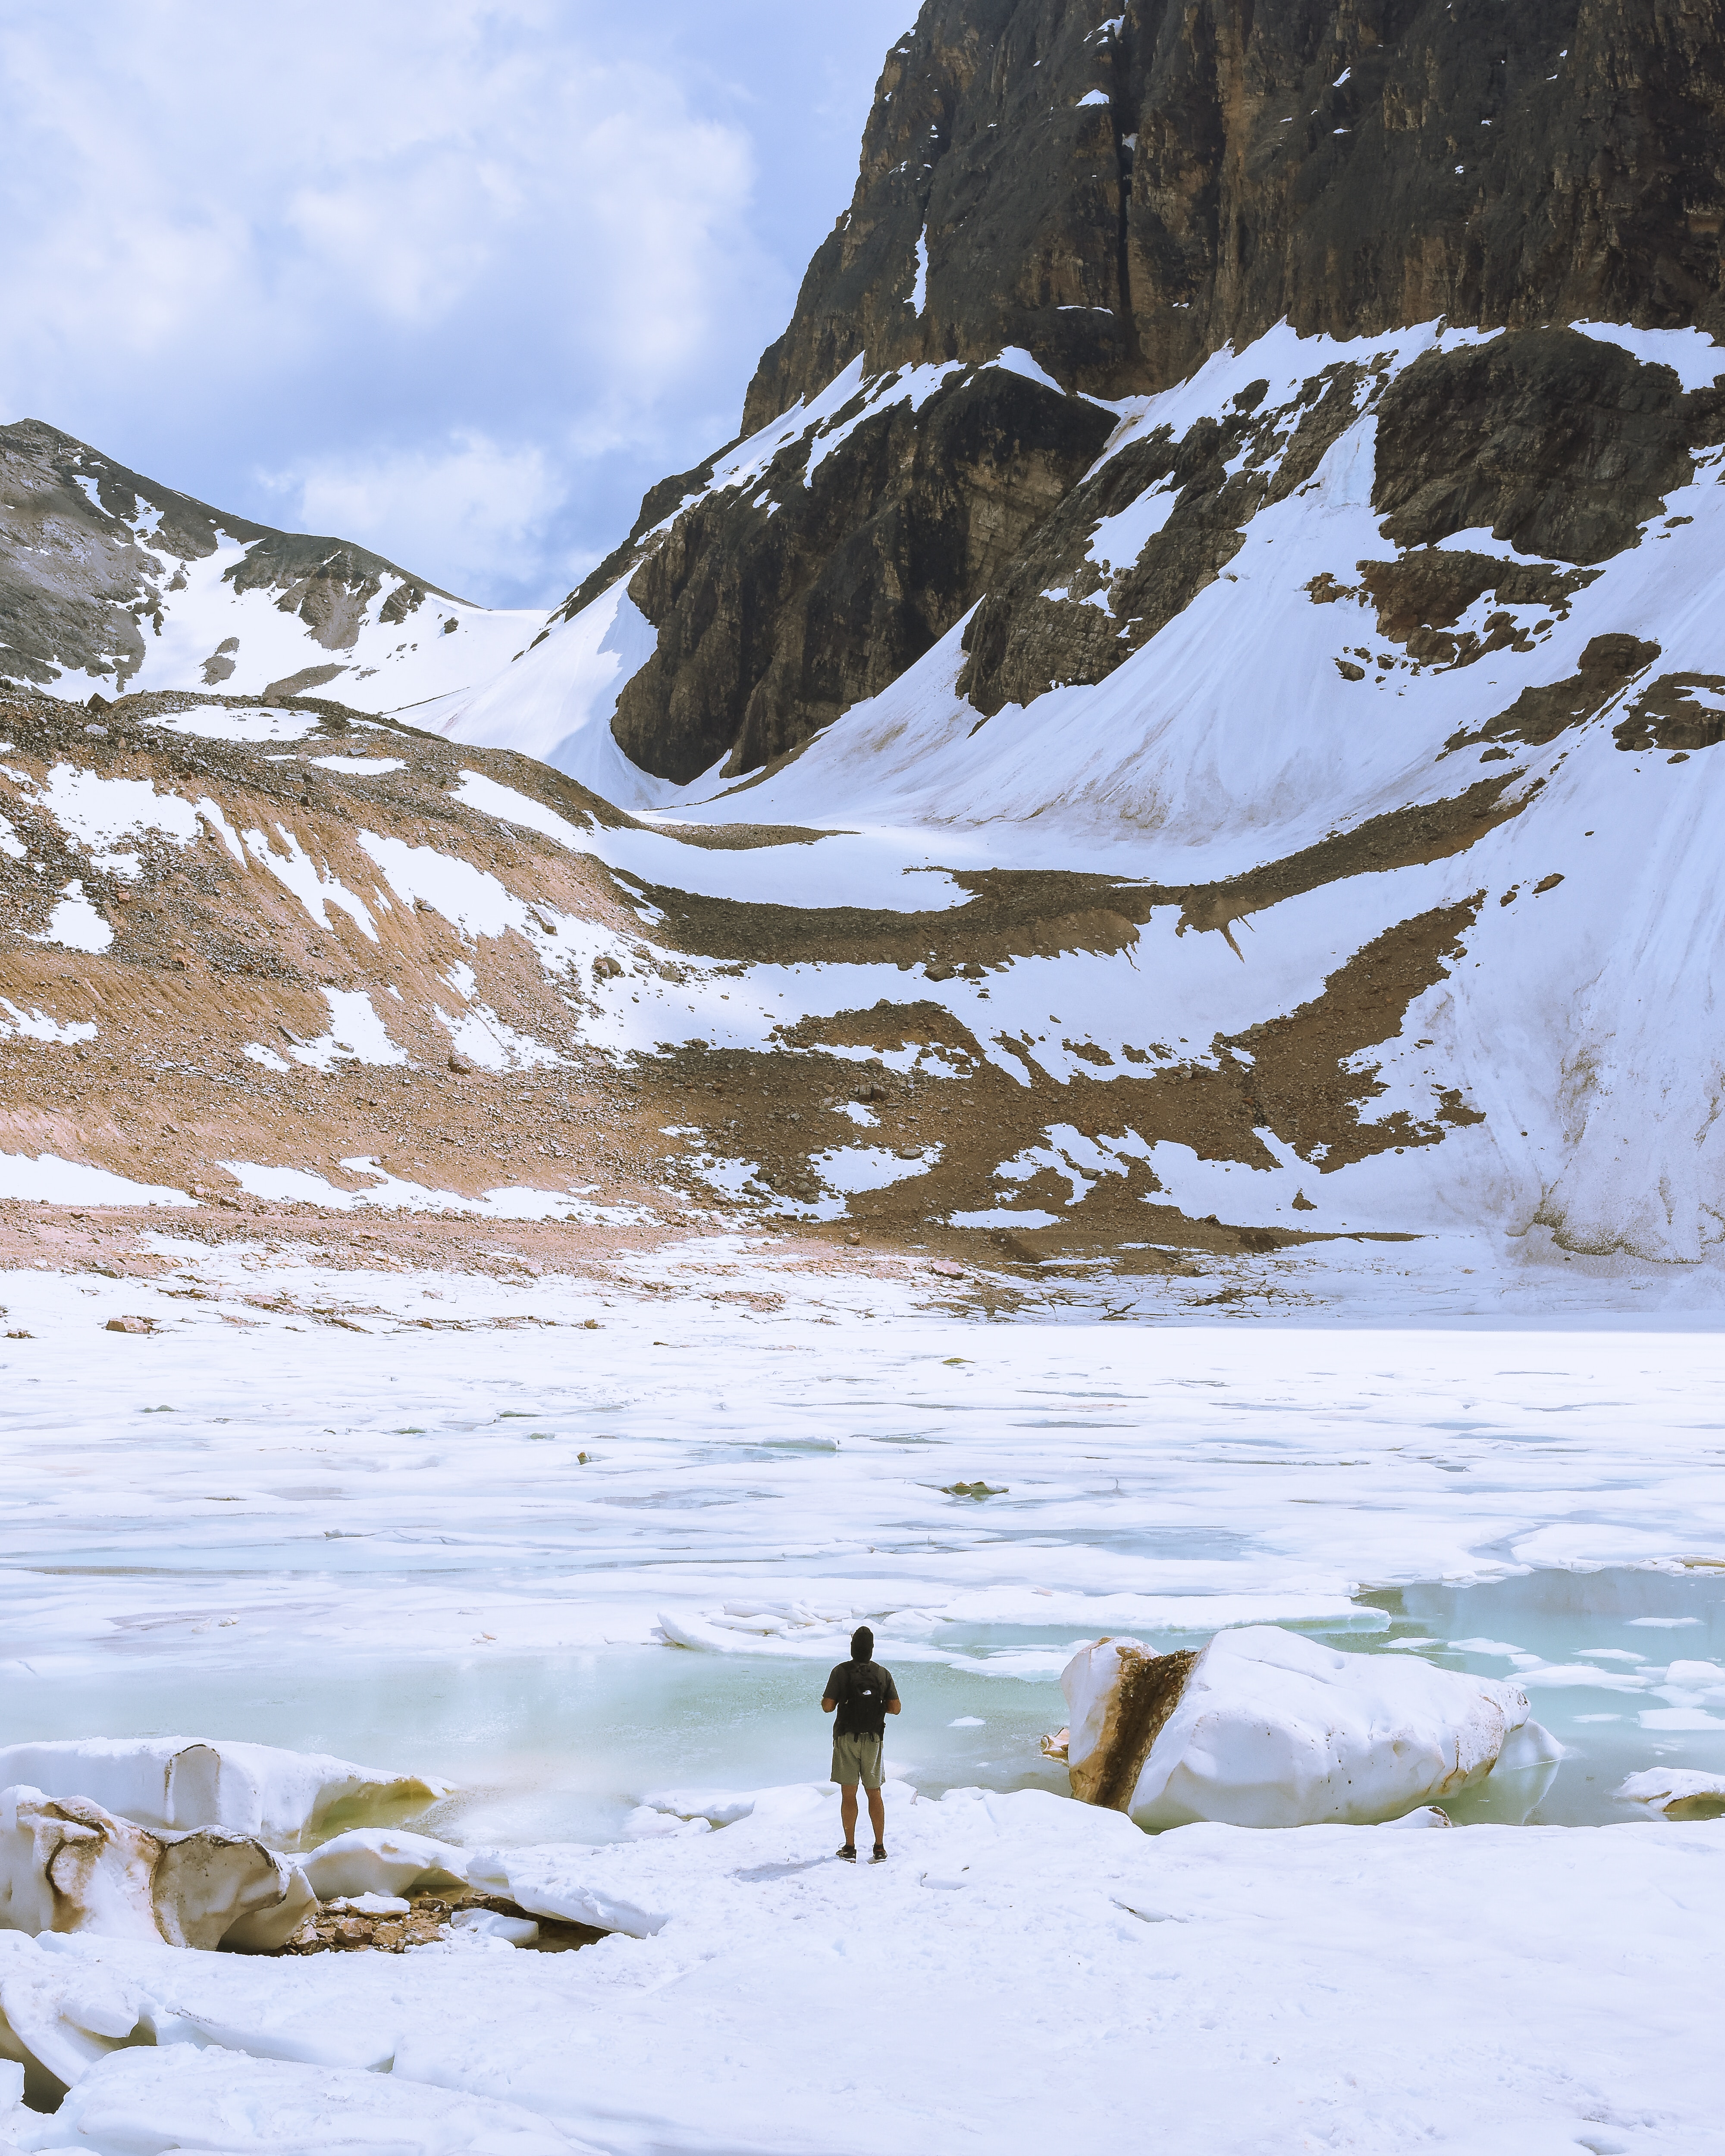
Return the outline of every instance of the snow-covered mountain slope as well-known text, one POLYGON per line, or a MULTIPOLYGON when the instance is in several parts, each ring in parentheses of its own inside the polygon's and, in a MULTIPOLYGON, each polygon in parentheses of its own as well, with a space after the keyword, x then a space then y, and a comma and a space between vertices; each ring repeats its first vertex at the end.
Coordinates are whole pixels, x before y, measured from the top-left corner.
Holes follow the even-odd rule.
POLYGON ((535 613, 485 610, 452 597, 368 552, 338 540, 282 532, 223 513, 141 477, 57 429, 30 419, 0 429, 0 680, 44 688, 69 699, 205 685, 237 695, 332 693, 355 709, 373 711, 412 706, 484 684, 527 644, 542 624, 535 613))
POLYGON ((762 357, 738 441, 649 493, 634 531, 502 676, 434 716, 453 736, 528 750, 670 833, 741 819, 801 833, 770 880, 778 912, 688 928, 740 960, 784 1044, 867 1044, 950 1088, 952 1135, 922 1183, 929 1218, 1168 1248, 1208 1223, 1234 1235, 1424 1234, 1472 1222, 1567 1250, 1694 1261, 1725 1235, 1725 1161, 1712 1129, 1725 1080, 1714 955, 1723 889, 1707 839, 1725 706, 1719 574, 1725 389, 1717 242, 1717 44, 1693 21, 1606 0, 1563 0, 1543 13, 1415 0, 1394 21, 1268 0, 1249 14, 1158 0, 929 0, 882 71, 850 206, 811 263, 790 326, 762 357), (882 992, 870 969, 884 957, 910 974, 882 992))
MULTIPOLYGON (((1725 1155, 1711 1132, 1725 1072, 1713 957, 1724 888, 1707 835, 1725 711, 1718 348, 1695 331, 1455 332, 1435 324, 1349 345, 1278 330, 1163 394, 1112 407, 1105 449, 1014 575, 896 680, 763 775, 674 785, 629 767, 605 721, 649 635, 621 584, 589 602, 450 724, 547 752, 595 789, 680 820, 850 829, 787 850, 783 896, 806 910, 799 932, 848 898, 850 860, 877 861, 880 906, 905 869, 928 868, 914 964, 888 1001, 952 1066, 975 1058, 1037 1096, 1036 1116, 1000 1119, 993 1201, 957 1203, 947 1218, 1046 1228, 1080 1218, 1104 1192, 1259 1229, 1420 1232, 1483 1218, 1575 1249, 1694 1260, 1725 1226, 1725 1155), (1038 878, 1038 914, 1003 951, 988 901, 1038 878), (1022 700, 977 699, 990 608, 995 679, 1016 669, 1022 700), (1446 443, 1442 398, 1459 378, 1472 433, 1446 443), (1101 678, 1022 686, 1050 659, 1101 678), (1170 586, 1184 602, 1141 630, 1170 586)), ((706 491, 803 489, 867 412, 924 387, 907 377, 839 388, 824 409, 787 414, 715 466, 706 491)), ((810 983, 792 991, 811 1026, 834 997, 810 983)))

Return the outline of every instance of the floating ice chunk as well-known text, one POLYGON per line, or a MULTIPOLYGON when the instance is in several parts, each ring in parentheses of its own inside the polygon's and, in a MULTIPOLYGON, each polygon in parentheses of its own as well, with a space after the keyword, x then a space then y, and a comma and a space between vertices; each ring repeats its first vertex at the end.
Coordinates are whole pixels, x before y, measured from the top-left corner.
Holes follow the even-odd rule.
POLYGON ((1687 1805, 1697 1799, 1717 1799, 1725 1804, 1725 1775, 1678 1768, 1656 1768, 1630 1775, 1615 1793, 1616 1796, 1661 1811, 1678 1804, 1687 1805))
POLYGON ((1667 1666, 1660 1690, 1663 1697, 1671 1697, 1674 1691, 1725 1705, 1725 1667, 1715 1662, 1694 1660, 1676 1660, 1667 1666))
POLYGON ((1529 1713, 1526 1695, 1513 1684, 1439 1670, 1419 1661, 1344 1654, 1274 1626, 1221 1632, 1203 1650, 1155 1656, 1133 1640, 1103 1640, 1080 1649, 1060 1677, 1072 1713, 1068 1765, 1075 1794, 1158 1827, 1208 1820, 1260 1827, 1380 1821, 1461 1789, 1486 1776, 1529 1713))
POLYGON ((426 1835, 383 1829, 357 1829, 332 1838, 303 1861, 302 1869, 320 1901, 375 1893, 392 1896, 438 1886, 468 1883, 467 1852, 426 1835))
POLYGON ((818 1656, 826 1652, 850 1620, 848 1614, 842 1617, 824 1616, 801 1604, 773 1605, 731 1604, 720 1612, 696 1615, 660 1611, 658 1620, 659 1629, 667 1643, 686 1649, 729 1653, 784 1650, 818 1656))
POLYGON ((0 1790, 0 1928, 32 1934, 86 1933, 209 1950, 225 1944, 264 1950, 283 1944, 312 1906, 313 1896, 297 1867, 254 1839, 206 1829, 180 1835, 157 1835, 80 1797, 54 1799, 28 1785, 0 1790))
POLYGON ((435 2151, 437 2156, 594 2156, 594 2153, 552 2121, 509 2103, 402 2077, 176 2044, 162 2049, 131 2048, 91 2063, 51 2120, 33 2119, 31 2147, 140 2153, 160 2150, 245 2150, 248 2156, 303 2156, 306 2150, 375 2151, 377 2156, 435 2151))
POLYGON ((435 1778, 392 1774, 333 1758, 254 1743, 168 1737, 144 1738, 53 1740, 0 1748, 0 1784, 29 1783, 54 1797, 84 1797, 142 1825, 162 1830, 213 1826, 279 1840, 295 1837, 341 1804, 434 1799, 450 1793, 453 1785, 435 1778))

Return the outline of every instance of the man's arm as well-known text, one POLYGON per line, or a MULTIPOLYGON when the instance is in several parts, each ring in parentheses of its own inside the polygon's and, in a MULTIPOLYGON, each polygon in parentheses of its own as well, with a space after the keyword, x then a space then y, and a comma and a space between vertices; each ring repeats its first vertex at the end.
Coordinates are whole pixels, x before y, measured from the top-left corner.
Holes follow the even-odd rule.
POLYGON ((886 1712, 896 1715, 901 1712, 901 1702, 896 1694, 886 1704, 886 1712))
POLYGON ((824 1697, 820 1702, 821 1711, 824 1713, 830 1713, 835 1711, 836 1702, 829 1697, 824 1697))

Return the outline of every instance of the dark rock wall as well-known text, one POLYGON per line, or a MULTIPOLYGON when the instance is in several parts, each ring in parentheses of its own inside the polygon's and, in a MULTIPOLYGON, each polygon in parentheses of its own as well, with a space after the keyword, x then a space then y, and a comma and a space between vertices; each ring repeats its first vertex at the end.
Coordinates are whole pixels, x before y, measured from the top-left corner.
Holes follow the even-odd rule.
POLYGON ((745 408, 751 429, 818 388, 860 352, 882 367, 911 359, 976 357, 1020 343, 1067 387, 1110 395, 1164 388, 1225 341, 1247 342, 1286 316, 1301 331, 1358 336, 1441 315, 1468 326, 1511 326, 1593 316, 1654 326, 1722 325, 1719 235, 1725 224, 1725 56, 1718 6, 1696 0, 934 0, 890 57, 868 121, 854 202, 810 264, 791 326, 764 356, 745 408), (922 235, 928 254, 926 307, 911 305, 922 235))
MULTIPOLYGON (((1300 331, 1356 337, 1429 319, 1531 332, 1580 318, 1724 331, 1719 244, 1725 221, 1725 64, 1721 0, 932 0, 888 57, 866 126, 854 200, 810 264, 791 324, 762 357, 742 415, 747 434, 815 394, 859 357, 866 375, 1023 349, 1069 393, 1066 402, 998 371, 865 421, 804 489, 798 447, 783 451, 764 489, 707 495, 660 540, 652 534, 711 467, 655 490, 630 541, 575 597, 583 603, 619 574, 660 637, 657 654, 619 701, 617 739, 648 770, 685 780, 726 756, 733 772, 759 768, 888 682, 973 606, 962 688, 984 715, 1065 682, 1099 680, 1223 572, 1249 516, 1312 469, 1334 433, 1384 389, 1355 368, 1322 372, 1290 412, 1254 411, 1133 447, 1085 485, 1101 423, 1080 399, 1161 390, 1228 341, 1241 346, 1286 317, 1300 331), (1086 557, 1091 531, 1145 487, 1174 485, 1178 503, 1135 566, 1105 578, 1086 557)), ((1712 425, 1668 374, 1558 329, 1422 361, 1379 410, 1378 495, 1403 547, 1478 525, 1574 563, 1604 559, 1691 468, 1688 450, 1712 425)))
POLYGON ((731 751, 738 768, 752 768, 786 752, 855 702, 883 689, 937 639, 1017 555, 1028 534, 1096 457, 1111 428, 1111 415, 1000 368, 987 368, 937 394, 917 412, 901 403, 865 418, 804 482, 811 444, 802 437, 773 463, 764 493, 710 495, 685 513, 633 576, 629 593, 660 631, 656 654, 623 690, 614 725, 616 739, 638 764, 675 781, 689 781, 731 751))

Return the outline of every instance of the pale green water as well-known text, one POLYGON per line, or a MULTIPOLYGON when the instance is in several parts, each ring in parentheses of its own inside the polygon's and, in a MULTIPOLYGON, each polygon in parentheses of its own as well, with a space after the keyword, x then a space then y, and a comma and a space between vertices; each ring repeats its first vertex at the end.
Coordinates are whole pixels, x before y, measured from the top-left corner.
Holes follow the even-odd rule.
MULTIPOLYGON (((467 1842, 609 1839, 646 1793, 673 1786, 743 1789, 826 1778, 830 1727, 817 1707, 829 1661, 700 1654, 644 1645, 536 1656, 469 1656, 444 1662, 288 1661, 228 1669, 147 1664, 36 1678, 13 1665, 0 1672, 0 1730, 6 1738, 188 1732, 250 1739, 446 1775, 460 1793, 414 1822, 467 1842)), ((1322 1635, 1353 1652, 1399 1651, 1397 1642, 1486 1640, 1570 1668, 1591 1648, 1661 1666, 1673 1659, 1725 1660, 1725 1574, 1544 1573, 1471 1589, 1427 1585, 1361 1597, 1353 1626, 1322 1635)), ((1066 1719, 1058 1683, 899 1659, 895 1667, 906 1710, 889 1727, 891 1770, 933 1794, 954 1784, 1065 1790, 1065 1770, 1041 1758, 1037 1739, 1066 1719)), ((1433 1643, 1420 1650, 1438 1665, 1528 1681, 1534 1715, 1570 1748, 1532 1820, 1573 1825, 1637 1815, 1609 1795, 1627 1773, 1666 1763, 1725 1772, 1725 1727, 1645 1731, 1639 1713, 1665 1705, 1655 1691, 1614 1689, 1603 1672, 1635 1670, 1633 1661, 1600 1661, 1601 1681, 1544 1687, 1506 1656, 1433 1643)), ((942 1629, 927 1645, 970 1656, 1072 1644, 1069 1630, 999 1625, 942 1629)), ((1520 1815, 1485 1791, 1454 1807, 1461 1820, 1520 1815)), ((1160 1649, 1194 1644, 1192 1635, 1143 1635, 1160 1649)))

